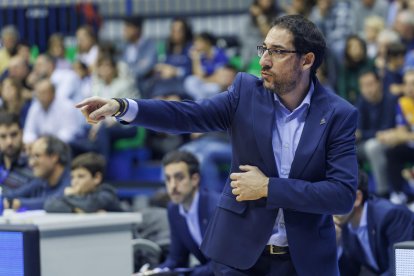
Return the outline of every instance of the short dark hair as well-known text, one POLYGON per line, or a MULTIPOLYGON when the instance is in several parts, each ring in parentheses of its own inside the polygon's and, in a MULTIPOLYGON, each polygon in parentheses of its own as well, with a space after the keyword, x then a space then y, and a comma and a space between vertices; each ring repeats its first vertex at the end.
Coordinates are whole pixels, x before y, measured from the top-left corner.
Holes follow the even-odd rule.
POLYGON ((326 49, 326 43, 323 35, 316 25, 309 20, 304 17, 300 15, 285 15, 275 19, 272 24, 272 28, 279 27, 288 30, 293 36, 293 43, 296 51, 297 51, 301 54, 305 54, 310 52, 314 53, 315 57, 315 61, 311 68, 311 75, 315 75, 318 68, 321 64, 324 58, 325 53, 326 49))
POLYGON ((215 36, 212 33, 204 31, 196 35, 196 39, 201 39, 208 42, 209 43, 213 46, 215 46, 217 42, 217 40, 215 36))
POLYGON ((369 180, 368 175, 363 170, 359 169, 358 176, 358 187, 357 189, 361 191, 363 196, 363 202, 364 202, 368 199, 370 194, 369 191, 369 184, 368 186, 369 180))
POLYGON ((362 69, 360 73, 358 75, 358 79, 359 79, 363 76, 369 74, 375 75, 374 76, 377 81, 378 81, 382 80, 381 79, 379 75, 375 69, 369 68, 364 68, 366 69, 362 69))
POLYGON ((164 167, 170 164, 175 163, 183 162, 187 164, 189 170, 189 174, 192 175, 200 172, 198 159, 191 153, 186 151, 182 151, 176 150, 178 151, 173 151, 166 154, 162 160, 162 163, 163 167, 164 167))
POLYGON ((143 18, 139 16, 132 16, 128 17, 125 17, 124 19, 124 23, 137 27, 138 29, 142 29, 143 22, 143 18))
POLYGON ((4 111, 0 111, 0 126, 4 125, 8 127, 14 124, 16 124, 21 128, 19 117, 17 114, 11 113, 4 111))
POLYGON ((86 32, 96 43, 97 39, 98 41, 96 32, 93 27, 94 26, 92 26, 88 24, 85 24, 81 26, 75 31, 83 30, 86 31, 86 32))
POLYGON ((390 58, 394 57, 405 56, 407 50, 406 46, 403 43, 399 42, 395 42, 397 43, 392 43, 387 46, 386 56, 388 60, 388 58, 390 58))
POLYGON ((73 159, 72 163, 71 164, 71 170, 74 170, 79 168, 83 168, 87 170, 94 176, 98 173, 101 173, 103 177, 105 173, 106 163, 106 162, 105 158, 101 155, 96 153, 90 152, 88 153, 80 154, 80 155, 73 159))
POLYGON ((64 166, 68 165, 70 161, 71 155, 70 147, 67 144, 56 137, 51 135, 46 135, 39 138, 40 139, 44 139, 46 143, 46 152, 44 152, 48 155, 52 155, 56 154, 59 158, 58 162, 62 165, 64 166))

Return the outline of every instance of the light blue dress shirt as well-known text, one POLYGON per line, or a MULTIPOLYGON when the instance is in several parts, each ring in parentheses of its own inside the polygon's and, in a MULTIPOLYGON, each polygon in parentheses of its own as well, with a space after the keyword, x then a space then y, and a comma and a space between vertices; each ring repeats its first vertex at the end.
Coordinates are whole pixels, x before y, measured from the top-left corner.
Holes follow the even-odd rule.
MULTIPOLYGON (((275 115, 275 125, 273 129, 272 145, 277 168, 278 170, 279 178, 288 178, 297 147, 302 134, 314 89, 312 81, 309 90, 306 96, 300 105, 295 110, 291 111, 284 106, 277 95, 273 94, 276 102, 275 106, 276 110, 275 115)), ((283 213, 283 209, 280 207, 276 220, 275 225, 273 229, 273 233, 269 239, 268 244, 280 246, 288 246, 288 243, 283 213)))
POLYGON ((188 211, 188 213, 180 203, 179 208, 179 212, 186 220, 187 225, 189 229, 189 231, 193 239, 196 243, 199 247, 200 246, 202 241, 202 237, 200 228, 198 212, 199 198, 199 192, 197 191, 194 196, 192 203, 188 211))
POLYGON ((350 232, 357 236, 358 239, 364 252, 364 254, 369 265, 376 270, 378 270, 379 269, 376 261, 373 254, 369 241, 369 236, 367 224, 367 208, 368 210, 367 202, 365 202, 362 213, 359 225, 357 228, 352 228, 351 224, 348 224, 348 229, 349 227, 350 232))

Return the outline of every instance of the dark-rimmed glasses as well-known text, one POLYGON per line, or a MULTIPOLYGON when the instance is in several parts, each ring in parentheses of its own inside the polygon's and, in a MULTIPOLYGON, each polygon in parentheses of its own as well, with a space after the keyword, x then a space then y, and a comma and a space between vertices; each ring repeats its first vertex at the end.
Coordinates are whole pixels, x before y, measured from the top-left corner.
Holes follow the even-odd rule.
POLYGON ((257 46, 257 53, 259 57, 262 57, 265 52, 268 51, 269 56, 281 56, 285 54, 292 53, 299 53, 299 51, 292 50, 278 49, 270 49, 263 46, 257 46))

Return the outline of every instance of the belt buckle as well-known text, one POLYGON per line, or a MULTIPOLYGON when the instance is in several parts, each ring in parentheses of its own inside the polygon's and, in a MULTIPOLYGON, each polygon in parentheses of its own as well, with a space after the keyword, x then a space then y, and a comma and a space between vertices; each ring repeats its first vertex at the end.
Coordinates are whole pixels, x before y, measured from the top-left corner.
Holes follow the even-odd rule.
POLYGON ((283 249, 280 247, 272 245, 270 245, 270 254, 273 255, 282 255, 287 254, 287 251, 284 249, 283 249))

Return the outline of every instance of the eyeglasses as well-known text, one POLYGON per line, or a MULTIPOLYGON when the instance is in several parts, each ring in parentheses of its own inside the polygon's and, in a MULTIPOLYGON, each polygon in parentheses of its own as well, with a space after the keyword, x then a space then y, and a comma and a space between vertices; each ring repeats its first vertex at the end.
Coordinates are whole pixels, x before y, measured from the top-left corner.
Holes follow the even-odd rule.
POLYGON ((257 53, 259 57, 262 57, 266 50, 267 51, 268 51, 269 56, 281 56, 285 54, 292 53, 299 53, 299 51, 292 50, 276 49, 270 49, 263 46, 257 46, 257 53))

